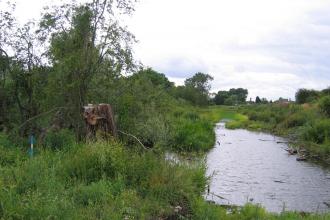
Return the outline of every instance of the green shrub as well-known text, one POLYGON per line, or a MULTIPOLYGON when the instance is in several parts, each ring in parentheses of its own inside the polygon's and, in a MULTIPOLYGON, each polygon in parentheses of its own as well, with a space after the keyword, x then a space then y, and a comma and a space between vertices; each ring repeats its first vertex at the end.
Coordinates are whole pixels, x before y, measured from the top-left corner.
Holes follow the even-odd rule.
POLYGON ((296 113, 294 114, 293 114, 286 118, 284 122, 284 126, 287 128, 291 128, 300 126, 304 125, 307 121, 306 115, 305 115, 301 113, 296 113))
POLYGON ((64 149, 62 148, 68 147, 74 144, 75 142, 75 137, 73 132, 67 129, 63 129, 57 132, 51 132, 46 135, 44 145, 52 149, 64 149))
POLYGON ((318 98, 320 92, 316 91, 317 90, 300 89, 296 92, 295 96, 297 104, 302 104, 314 101, 315 100, 318 98))
POLYGON ((0 165, 2 166, 6 166, 13 165, 19 161, 23 160, 23 156, 21 151, 17 148, 7 148, 0 145, 0 165))
POLYGON ((304 130, 303 135, 303 136, 305 140, 314 142, 315 143, 320 144, 324 143, 327 139, 330 139, 330 119, 325 119, 327 120, 319 120, 309 125, 308 124, 304 130))
POLYGON ((321 110, 329 117, 330 117, 330 95, 326 96, 320 99, 319 105, 321 110))
POLYGON ((1 146, 3 147, 7 147, 5 148, 9 147, 13 147, 14 145, 9 139, 8 135, 4 134, 5 133, 0 133, 0 148, 1 146))
POLYGON ((104 143, 96 143, 85 146, 87 147, 80 147, 75 151, 71 151, 70 154, 67 154, 65 159, 62 163, 62 167, 60 171, 64 177, 77 181, 87 183, 98 181, 104 177, 110 178, 114 178, 123 165, 125 162, 125 158, 122 149, 120 145, 114 144, 108 145, 104 143))
POLYGON ((195 120, 193 121, 191 120, 182 119, 177 121, 173 130, 173 145, 176 150, 187 151, 204 151, 209 149, 213 146, 215 138, 213 130, 213 124, 207 121, 201 120, 195 120))
POLYGON ((73 194, 72 196, 75 202, 76 203, 80 205, 86 206, 99 203, 100 204, 113 200, 113 196, 111 190, 111 185, 109 181, 104 180, 100 180, 100 181, 92 183, 89 185, 80 185, 75 188, 77 189, 74 189, 73 194))

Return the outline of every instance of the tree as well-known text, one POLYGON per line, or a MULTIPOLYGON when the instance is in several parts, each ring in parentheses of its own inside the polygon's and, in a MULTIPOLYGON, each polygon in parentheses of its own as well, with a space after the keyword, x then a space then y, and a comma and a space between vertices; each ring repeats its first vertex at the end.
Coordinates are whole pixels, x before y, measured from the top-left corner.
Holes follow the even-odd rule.
POLYGON ((185 86, 179 86, 174 92, 176 97, 182 98, 190 102, 195 105, 207 105, 209 102, 209 91, 211 87, 210 83, 213 79, 213 77, 208 74, 203 74, 205 73, 198 72, 192 77, 185 80, 185 86))
POLYGON ((310 102, 317 99, 320 93, 314 90, 303 89, 299 89, 296 93, 295 95, 296 101, 299 104, 303 104, 309 102, 310 102))
POLYGON ((162 87, 160 88, 168 90, 174 87, 174 83, 169 81, 165 75, 161 73, 159 73, 150 68, 146 68, 148 69, 142 69, 136 73, 131 77, 136 78, 142 78, 145 80, 149 80, 153 85, 157 87, 162 87))
POLYGON ((0 1, 1 8, 8 8, 8 10, 4 10, 0 10, 0 30, 1 28, 0 35, 0 132, 7 129, 9 125, 9 112, 11 112, 10 108, 13 102, 12 97, 12 86, 8 86, 8 80, 11 70, 11 66, 12 58, 8 55, 8 51, 5 49, 8 49, 10 40, 14 25, 14 19, 12 16, 12 12, 14 9, 14 5, 9 3, 4 6, 2 6, 0 1))
POLYGON ((214 99, 214 100, 217 105, 229 105, 242 104, 246 102, 247 94, 248 96, 248 90, 246 89, 240 88, 234 89, 236 88, 232 88, 228 91, 219 91, 216 95, 214 99))
POLYGON ((63 121, 67 126, 73 127, 77 135, 81 136, 83 132, 82 120, 80 111, 83 106, 87 104, 91 87, 96 82, 107 81, 111 81, 123 73, 132 71, 135 66, 133 60, 131 49, 131 45, 135 40, 134 36, 123 27, 119 25, 118 17, 118 12, 121 12, 130 14, 133 9, 133 3, 129 0, 118 0, 112 1, 102 0, 92 0, 91 2, 79 5, 75 3, 67 4, 47 10, 44 14, 38 32, 39 38, 45 42, 50 44, 49 51, 49 59, 54 68, 50 78, 51 78, 48 90, 49 95, 54 97, 51 106, 56 107, 65 106, 63 121))
POLYGON ((235 89, 233 88, 229 90, 229 95, 232 96, 236 96, 233 98, 236 98, 235 102, 238 104, 239 103, 244 103, 246 102, 247 94, 248 96, 248 91, 247 89, 239 88, 235 89))
POLYGON ((256 102, 256 104, 260 104, 262 101, 259 96, 256 96, 255 104, 256 102))
POLYGON ((209 91, 211 87, 210 81, 214 80, 213 79, 213 77, 208 74, 203 74, 205 73, 198 72, 192 77, 185 80, 185 86, 187 87, 191 87, 196 89, 201 93, 207 95, 208 95, 209 91))
POLYGON ((214 100, 215 104, 218 105, 224 105, 226 100, 226 98, 227 100, 229 96, 229 92, 227 91, 217 91, 219 92, 215 95, 214 100))
MULTIPOLYGON (((2 31, 0 33, 0 95, 0 121, 4 122, 3 127, 7 128, 13 126, 16 124, 21 124, 37 115, 40 110, 40 106, 37 102, 42 95, 45 79, 42 75, 44 74, 44 69, 42 66, 42 51, 40 42, 35 33, 36 26, 33 22, 29 22, 23 25, 18 25, 12 14, 15 7, 9 4, 7 7, 10 11, 0 11, 0 26, 2 31), (12 116, 11 123, 5 118, 9 117, 6 111, 10 111, 12 116), (1 113, 7 114, 6 116, 2 117, 1 113)), ((28 123, 20 130, 22 135, 26 134, 28 131, 32 132, 37 129, 37 125, 32 121, 28 123)))

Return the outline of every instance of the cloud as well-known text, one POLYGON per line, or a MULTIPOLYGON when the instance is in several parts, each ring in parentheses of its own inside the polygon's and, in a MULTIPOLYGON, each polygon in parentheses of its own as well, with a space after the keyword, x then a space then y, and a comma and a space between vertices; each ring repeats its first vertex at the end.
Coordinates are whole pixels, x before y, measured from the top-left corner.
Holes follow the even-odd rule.
POLYGON ((293 98, 296 90, 302 87, 320 89, 330 86, 330 36, 330 1, 291 0, 293 1, 275 0, 266 1, 258 0, 236 0, 232 1, 192 0, 173 1, 147 0, 138 7, 134 21, 131 25, 141 43, 136 49, 138 56, 142 62, 176 79, 184 78, 198 71, 207 72, 214 76, 213 91, 239 87, 249 88, 251 97, 258 95, 272 99, 283 97, 293 98))
POLYGON ((160 72, 164 72, 166 73, 168 77, 185 78, 191 77, 194 73, 201 72, 207 68, 206 64, 205 64, 199 60, 193 60, 188 57, 167 57, 161 58, 157 57, 153 62, 155 63, 153 67, 154 68, 158 70, 160 72))
MULTIPOLYGON (((271 99, 282 97, 294 98, 296 90, 302 87, 320 89, 330 86, 330 13, 330 0, 234 0, 230 1, 226 0, 144 0, 137 3, 135 14, 130 18, 122 19, 136 36, 139 42, 134 48, 136 58, 146 65, 164 73, 178 84, 182 84, 184 79, 199 71, 214 75, 213 91, 238 87, 249 88, 251 97, 258 95, 271 99)), ((51 0, 40 1, 36 0, 17 0, 17 14, 21 21, 38 17, 43 6, 48 5, 51 0)))

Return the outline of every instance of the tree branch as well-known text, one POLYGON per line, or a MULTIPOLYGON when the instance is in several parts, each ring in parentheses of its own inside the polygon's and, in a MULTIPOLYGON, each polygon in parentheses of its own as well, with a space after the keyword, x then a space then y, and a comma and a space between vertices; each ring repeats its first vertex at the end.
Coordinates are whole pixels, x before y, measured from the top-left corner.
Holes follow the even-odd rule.
POLYGON ((145 150, 149 150, 146 146, 145 148, 145 144, 144 146, 143 143, 135 136, 131 134, 118 130, 119 133, 132 137, 139 142, 139 143, 145 150))
POLYGON ((61 109, 65 109, 69 107, 57 107, 52 109, 51 110, 37 115, 27 120, 23 123, 17 128, 19 130, 23 127, 29 122, 38 118, 44 115, 50 114, 51 113, 56 110, 61 109))

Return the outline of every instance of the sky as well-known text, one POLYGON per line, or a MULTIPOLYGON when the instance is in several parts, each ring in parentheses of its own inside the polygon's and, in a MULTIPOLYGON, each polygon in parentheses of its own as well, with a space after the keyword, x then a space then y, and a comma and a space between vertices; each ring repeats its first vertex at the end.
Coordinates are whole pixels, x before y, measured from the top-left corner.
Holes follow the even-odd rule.
MULTIPOLYGON (((138 42, 134 47, 135 58, 145 65, 163 73, 178 85, 183 84, 184 80, 192 76, 197 72, 208 73, 214 77, 212 84, 212 92, 240 87, 249 89, 249 97, 259 96, 274 100, 281 97, 294 99, 295 92, 300 88, 323 89, 330 85, 330 0, 167 0, 139 0, 131 17, 123 20, 129 29, 136 37, 138 42)), ((43 6, 49 5, 56 0, 17 0, 17 17, 23 22, 32 18, 37 18, 43 6)))

